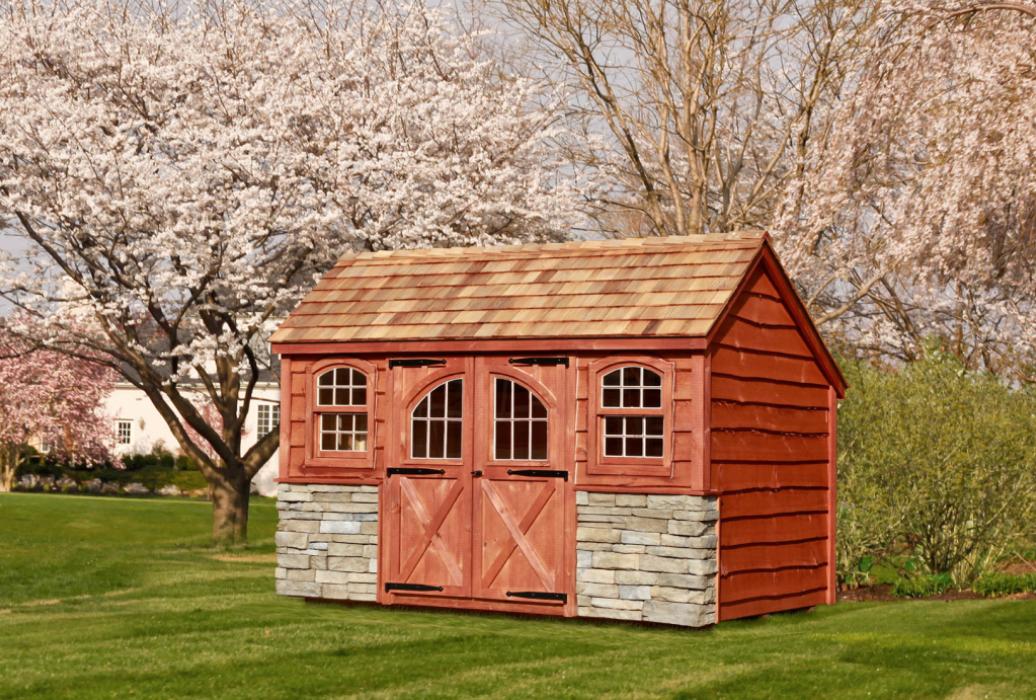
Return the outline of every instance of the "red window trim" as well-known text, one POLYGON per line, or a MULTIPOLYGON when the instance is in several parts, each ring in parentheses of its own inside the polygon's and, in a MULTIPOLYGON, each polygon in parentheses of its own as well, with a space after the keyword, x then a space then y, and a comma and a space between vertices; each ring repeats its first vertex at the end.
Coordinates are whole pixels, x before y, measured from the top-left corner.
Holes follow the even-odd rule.
POLYGON ((312 364, 306 373, 306 454, 302 469, 303 473, 319 472, 326 475, 329 469, 370 472, 374 470, 374 450, 376 422, 375 413, 377 400, 375 390, 377 377, 375 365, 361 360, 328 359, 312 364), (368 418, 367 449, 361 452, 324 451, 320 449, 320 417, 321 413, 366 413, 368 418), (361 372, 367 377, 366 404, 362 406, 318 406, 318 378, 326 372, 338 368, 350 368, 361 372))
POLYGON ((558 420, 557 399, 544 385, 531 376, 507 371, 502 368, 492 368, 487 372, 488 386, 486 390, 489 403, 487 435, 484 446, 485 453, 483 457, 486 465, 492 467, 517 468, 527 467, 540 468, 557 461, 561 428, 558 420), (544 459, 512 460, 498 460, 495 455, 495 425, 496 421, 495 380, 498 378, 509 380, 526 389, 541 402, 546 410, 547 438, 547 455, 544 459))
POLYGON ((588 368, 589 385, 588 390, 588 451, 587 474, 591 475, 672 477, 674 402, 675 365, 671 362, 648 356, 607 357, 591 363, 588 368), (663 416, 663 453, 661 457, 610 457, 603 454, 603 418, 610 415, 628 415, 663 416), (628 408, 602 408, 602 385, 604 376, 614 370, 627 366, 642 367, 652 370, 661 376, 662 400, 660 409, 628 408))
POLYGON ((472 395, 472 388, 468 379, 469 374, 465 366, 459 369, 452 366, 429 377, 411 394, 410 399, 402 408, 401 419, 403 430, 401 445, 401 454, 398 461, 400 465, 425 466, 432 464, 441 464, 449 466, 462 466, 467 463, 469 452, 469 430, 472 395), (437 387, 455 379, 462 379, 462 406, 461 423, 462 427, 461 458, 412 457, 412 414, 417 405, 437 387))

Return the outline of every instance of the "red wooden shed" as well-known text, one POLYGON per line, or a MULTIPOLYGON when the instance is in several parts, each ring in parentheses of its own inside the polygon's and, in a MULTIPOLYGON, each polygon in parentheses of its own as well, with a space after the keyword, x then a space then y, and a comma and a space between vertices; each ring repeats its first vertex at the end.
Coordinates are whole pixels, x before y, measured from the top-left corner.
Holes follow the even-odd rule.
POLYGON ((275 332, 272 346, 282 359, 282 407, 277 586, 279 593, 301 597, 622 619, 699 626, 723 620, 834 602, 835 407, 846 385, 763 232, 487 248, 397 251, 346 255, 275 332))

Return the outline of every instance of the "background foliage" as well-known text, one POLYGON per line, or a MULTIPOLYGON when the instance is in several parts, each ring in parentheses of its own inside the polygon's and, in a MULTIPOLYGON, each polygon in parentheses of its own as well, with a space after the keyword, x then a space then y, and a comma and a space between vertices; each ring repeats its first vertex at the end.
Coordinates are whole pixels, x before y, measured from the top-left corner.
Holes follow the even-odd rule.
POLYGON ((842 582, 852 586, 867 580, 870 563, 902 554, 916 561, 918 574, 948 575, 957 586, 970 584, 1000 557, 1033 536, 1036 507, 1036 395, 1032 390, 1012 388, 987 373, 966 371, 958 359, 931 347, 923 358, 894 370, 851 361, 844 366, 851 389, 839 412, 838 572, 842 582))

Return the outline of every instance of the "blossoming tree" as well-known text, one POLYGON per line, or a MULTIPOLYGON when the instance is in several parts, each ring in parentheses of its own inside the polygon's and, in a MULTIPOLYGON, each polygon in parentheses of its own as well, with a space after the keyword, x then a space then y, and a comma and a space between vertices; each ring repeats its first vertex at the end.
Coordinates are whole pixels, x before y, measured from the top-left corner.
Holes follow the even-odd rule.
POLYGON ((1036 348, 1036 153, 1036 4, 1029 2, 895 2, 886 3, 853 67, 845 96, 831 111, 828 128, 813 142, 802 163, 802 177, 791 184, 776 227, 784 232, 785 260, 806 288, 807 296, 821 322, 832 321, 858 348, 911 360, 930 336, 939 337, 971 367, 985 368, 1036 382, 1036 376, 1025 376, 1025 363, 1036 348))
POLYGON ((18 338, 5 334, 0 339, 0 493, 11 490, 25 454, 25 448, 33 439, 39 445, 48 444, 52 453, 70 462, 83 463, 99 462, 110 458, 113 438, 110 424, 101 410, 102 399, 112 390, 114 373, 104 366, 54 351, 34 349, 18 338))
POLYGON ((568 228, 574 189, 547 146, 558 128, 556 99, 545 85, 508 74, 481 54, 479 39, 454 30, 443 16, 419 3, 400 9, 357 2, 340 14, 316 5, 185 2, 168 11, 97 0, 57 4, 0 0, 0 180, 0 212, 29 245, 30 254, 5 262, 5 297, 49 322, 55 348, 98 353, 150 398, 185 452, 197 459, 214 492, 213 536, 223 543, 246 539, 249 480, 277 449, 277 430, 243 450, 241 437, 257 380, 269 366, 265 339, 277 321, 340 253, 353 249, 456 245, 555 237, 568 228), (181 385, 200 380, 221 420, 208 422, 181 385))

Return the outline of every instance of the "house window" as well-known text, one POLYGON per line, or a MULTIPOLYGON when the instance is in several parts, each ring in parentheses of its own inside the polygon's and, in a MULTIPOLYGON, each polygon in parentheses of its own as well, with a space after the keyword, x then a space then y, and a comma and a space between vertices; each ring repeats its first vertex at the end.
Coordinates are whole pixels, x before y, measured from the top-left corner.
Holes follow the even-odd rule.
POLYGON ((494 456, 496 460, 545 460, 547 456, 547 410, 543 403, 527 388, 511 380, 497 377, 494 383, 494 456))
POLYGON ((128 420, 116 420, 116 443, 119 445, 127 445, 131 444, 132 434, 132 421, 128 420))
POLYGON ((462 444, 463 379, 454 379, 441 384, 429 392, 414 408, 411 418, 411 457, 419 459, 461 459, 462 444))
POLYGON ((259 404, 257 408, 257 435, 260 439, 276 429, 279 425, 280 415, 280 406, 277 404, 259 404))
MULTIPOLYGON (((324 372, 317 377, 317 415, 319 449, 323 452, 366 452, 368 448, 368 397, 367 374, 350 367, 337 367, 324 372)), ((279 419, 279 407, 273 406, 278 412, 270 415, 274 425, 279 419)))
POLYGON ((603 453, 605 457, 662 458, 664 450, 664 415, 662 405, 662 375, 641 366, 626 366, 607 373, 602 379, 601 392, 602 433, 603 453))

